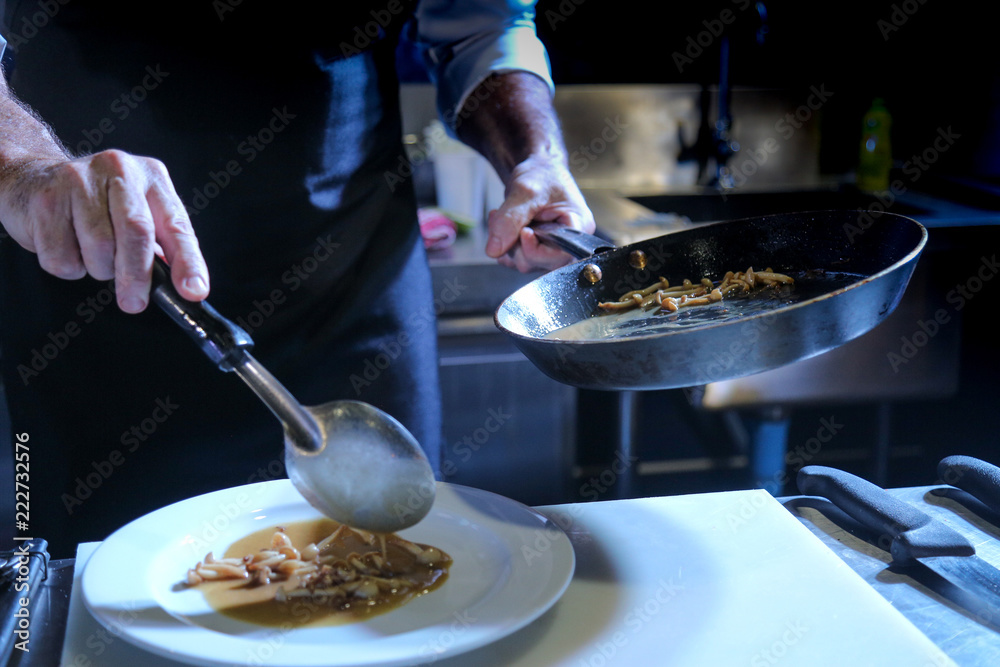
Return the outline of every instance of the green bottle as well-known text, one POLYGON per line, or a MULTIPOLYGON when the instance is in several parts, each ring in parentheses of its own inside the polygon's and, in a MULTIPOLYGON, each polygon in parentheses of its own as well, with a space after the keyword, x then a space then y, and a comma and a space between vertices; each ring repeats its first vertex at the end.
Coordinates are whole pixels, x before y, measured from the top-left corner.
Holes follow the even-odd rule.
POLYGON ((864 191, 873 192, 887 191, 889 187, 890 172, 892 165, 892 156, 890 134, 892 120, 882 98, 876 98, 870 108, 864 116, 856 181, 859 188, 864 191))

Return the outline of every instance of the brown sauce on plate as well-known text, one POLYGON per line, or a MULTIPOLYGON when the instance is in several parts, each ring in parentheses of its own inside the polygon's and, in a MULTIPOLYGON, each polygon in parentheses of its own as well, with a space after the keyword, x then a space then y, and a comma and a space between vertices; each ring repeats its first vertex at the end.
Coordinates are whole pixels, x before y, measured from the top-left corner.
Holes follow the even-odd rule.
MULTIPOLYGON (((360 621, 390 611, 441 586, 447 578, 451 558, 446 553, 425 545, 415 545, 394 534, 378 535, 354 531, 343 526, 337 538, 324 547, 313 562, 321 569, 302 575, 277 575, 268 583, 260 583, 254 575, 247 579, 221 579, 195 584, 212 608, 222 615, 257 625, 295 627, 342 624, 360 621), (368 588, 358 593, 343 593, 359 581, 368 588), (351 558, 364 565, 359 570, 350 564, 351 558), (354 581, 343 585, 344 576, 354 581)), ((329 518, 268 527, 235 542, 222 557, 239 559, 271 548, 276 531, 284 532, 296 549, 303 550, 308 544, 319 544, 342 526, 329 518)))

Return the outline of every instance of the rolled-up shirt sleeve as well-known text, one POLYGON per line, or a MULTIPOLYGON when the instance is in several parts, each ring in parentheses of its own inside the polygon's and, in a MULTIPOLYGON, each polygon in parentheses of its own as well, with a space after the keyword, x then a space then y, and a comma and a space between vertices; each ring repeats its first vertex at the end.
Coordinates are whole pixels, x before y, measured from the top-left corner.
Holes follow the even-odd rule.
POLYGON ((534 1, 502 0, 421 0, 416 12, 417 39, 422 49, 431 79, 437 85, 437 105, 442 118, 452 131, 460 110, 469 94, 492 73, 512 71, 528 71, 538 76, 554 91, 546 49, 536 34, 534 1))

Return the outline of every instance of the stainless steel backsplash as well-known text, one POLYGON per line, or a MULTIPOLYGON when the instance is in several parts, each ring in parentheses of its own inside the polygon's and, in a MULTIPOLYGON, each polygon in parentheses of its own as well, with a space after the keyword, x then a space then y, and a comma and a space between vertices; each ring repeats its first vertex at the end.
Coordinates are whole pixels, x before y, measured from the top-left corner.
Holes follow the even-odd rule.
MULTIPOLYGON (((586 189, 609 188, 631 193, 652 193, 689 188, 697 184, 697 165, 691 161, 678 161, 684 145, 693 146, 700 128, 700 87, 679 85, 570 85, 557 87, 555 101, 570 158, 570 167, 580 186, 586 189)), ((820 117, 824 100, 818 91, 773 90, 737 88, 732 91, 733 136, 741 146, 730 162, 740 188, 808 187, 820 181, 819 157, 820 117)), ((423 129, 436 117, 433 87, 421 84, 406 84, 402 91, 404 130, 414 138, 421 138, 423 129)), ((714 122, 715 91, 709 118, 714 122)))

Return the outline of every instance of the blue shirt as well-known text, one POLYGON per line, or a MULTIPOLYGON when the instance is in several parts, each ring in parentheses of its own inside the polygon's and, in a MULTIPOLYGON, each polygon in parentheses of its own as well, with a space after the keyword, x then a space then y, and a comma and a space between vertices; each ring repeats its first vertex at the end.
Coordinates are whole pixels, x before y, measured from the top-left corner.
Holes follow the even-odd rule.
POLYGON ((536 35, 534 0, 482 0, 458 3, 445 0, 424 0, 418 5, 416 13, 418 36, 425 49, 425 60, 432 79, 436 83, 438 107, 447 125, 453 128, 455 116, 469 94, 492 73, 511 71, 528 71, 537 75, 553 90, 548 58, 544 46, 536 35))

